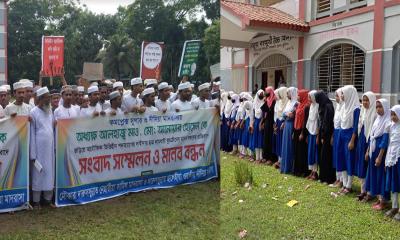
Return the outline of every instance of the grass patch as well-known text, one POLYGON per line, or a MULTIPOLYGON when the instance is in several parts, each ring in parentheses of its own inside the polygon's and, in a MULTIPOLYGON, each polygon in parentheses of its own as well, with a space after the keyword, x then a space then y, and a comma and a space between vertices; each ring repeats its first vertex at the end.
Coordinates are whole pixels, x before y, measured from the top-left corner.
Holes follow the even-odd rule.
POLYGON ((243 161, 236 161, 235 164, 235 179, 237 184, 241 186, 242 186, 246 183, 252 184, 253 182, 253 172, 251 166, 250 166, 243 161))
POLYGON ((202 183, 161 190, 137 193, 104 201, 78 206, 67 207, 56 209, 43 208, 39 211, 24 211, 13 214, 0 214, 0 239, 39 239, 43 240, 50 239, 133 239, 219 239, 219 182, 213 181, 202 183))
MULTIPOLYGON (((385 218, 383 212, 373 211, 371 204, 361 203, 355 200, 356 193, 346 196, 332 197, 329 193, 339 191, 335 188, 331 188, 326 185, 301 178, 280 174, 275 168, 264 165, 259 165, 225 154, 221 154, 222 173, 221 180, 221 213, 220 218, 221 224, 220 228, 223 239, 238 239, 238 232, 245 228, 248 232, 246 239, 366 239, 399 239, 400 233, 400 223, 385 218), (235 178, 235 161, 241 161, 253 168, 254 180, 257 184, 251 190, 237 186, 235 178), (291 200, 298 200, 299 204, 291 208, 286 205, 291 200)), ((356 180, 354 188, 359 190, 359 184, 356 180)))

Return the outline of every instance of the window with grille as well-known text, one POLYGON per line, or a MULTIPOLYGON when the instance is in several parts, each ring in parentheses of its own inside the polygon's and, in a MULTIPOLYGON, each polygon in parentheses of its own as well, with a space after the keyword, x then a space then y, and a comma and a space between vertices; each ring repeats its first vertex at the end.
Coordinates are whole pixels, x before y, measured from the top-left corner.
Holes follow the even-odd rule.
POLYGON ((317 12, 320 13, 325 12, 330 10, 331 0, 318 0, 317 7, 317 12))
POLYGON ((358 92, 363 92, 364 88, 365 60, 365 54, 362 50, 355 46, 350 44, 339 44, 330 48, 321 55, 317 61, 317 80, 319 89, 329 92, 334 92, 339 88, 346 85, 354 85, 358 92))
POLYGON ((316 3, 316 19, 320 19, 321 18, 331 16, 345 12, 350 11, 354 9, 361 8, 367 6, 367 0, 317 0, 316 3))

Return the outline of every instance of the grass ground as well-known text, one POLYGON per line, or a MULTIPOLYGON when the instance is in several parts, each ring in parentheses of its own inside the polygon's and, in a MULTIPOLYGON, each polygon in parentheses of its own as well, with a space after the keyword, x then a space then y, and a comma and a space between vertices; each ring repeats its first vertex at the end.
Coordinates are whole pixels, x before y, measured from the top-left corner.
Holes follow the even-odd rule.
POLYGON ((219 182, 213 181, 202 183, 168 189, 138 193, 86 205, 53 209, 46 208, 39 211, 25 211, 12 214, 0 214, 0 239, 94 239, 98 240, 105 239, 202 239, 219 239, 219 182))
MULTIPOLYGON (((226 154, 221 154, 222 167, 221 182, 221 203, 220 216, 221 222, 220 233, 223 239, 238 239, 238 232, 243 229, 247 229, 247 235, 245 239, 356 239, 400 239, 400 223, 385 218, 382 212, 372 210, 370 204, 362 203, 355 200, 356 193, 346 196, 333 197, 329 194, 339 190, 320 183, 287 175, 283 175, 271 167, 248 162, 253 170, 255 185, 250 190, 236 185, 234 173, 235 161, 245 161, 226 154), (286 205, 291 200, 298 200, 298 204, 291 208, 286 205), (244 201, 239 203, 239 199, 244 201)), ((353 189, 360 189, 357 181, 353 189)))

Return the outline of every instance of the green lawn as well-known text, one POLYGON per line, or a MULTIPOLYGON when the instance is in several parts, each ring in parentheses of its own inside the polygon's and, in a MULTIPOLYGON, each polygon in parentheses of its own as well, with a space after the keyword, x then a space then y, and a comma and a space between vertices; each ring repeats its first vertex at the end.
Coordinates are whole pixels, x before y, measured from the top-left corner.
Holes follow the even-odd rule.
MULTIPOLYGON (((235 182, 234 171, 235 161, 244 161, 226 154, 221 154, 222 167, 221 190, 221 235, 225 239, 238 239, 238 232, 245 228, 248 232, 245 239, 368 239, 400 239, 400 223, 385 218, 382 212, 377 212, 371 209, 370 204, 362 203, 355 200, 356 193, 346 196, 332 197, 329 193, 339 191, 335 188, 331 188, 326 185, 301 178, 281 174, 270 166, 247 163, 252 167, 255 184, 250 190, 237 186, 235 182), (291 208, 286 205, 292 199, 299 201, 298 205, 291 208), (240 204, 239 200, 244 200, 240 204)), ((353 189, 360 189, 357 182, 353 189)))
POLYGON ((90 239, 100 240, 105 239, 202 239, 219 239, 219 182, 213 181, 202 183, 161 190, 138 193, 90 204, 56 209, 43 209, 39 211, 24 211, 13 214, 0 214, 0 239, 90 239))

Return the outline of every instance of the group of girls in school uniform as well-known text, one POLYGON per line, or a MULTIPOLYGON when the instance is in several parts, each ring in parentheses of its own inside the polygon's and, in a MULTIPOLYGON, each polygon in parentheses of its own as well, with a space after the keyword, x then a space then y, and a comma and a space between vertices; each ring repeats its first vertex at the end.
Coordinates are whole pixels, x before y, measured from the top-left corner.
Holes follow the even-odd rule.
POLYGON ((361 190, 357 198, 360 202, 368 202, 378 199, 371 207, 376 210, 383 210, 389 207, 388 202, 392 200, 392 208, 384 214, 400 221, 398 194, 400 190, 400 131, 400 105, 396 105, 391 108, 387 99, 376 99, 376 95, 372 92, 365 92, 360 99, 355 86, 348 85, 336 90, 334 102, 330 99, 327 94, 322 91, 299 89, 292 87, 281 87, 275 90, 271 87, 258 91, 254 97, 250 93, 244 92, 239 94, 232 92, 222 92, 221 97, 221 150, 232 154, 236 154, 243 158, 273 166, 285 174, 291 174, 313 180, 317 180, 330 186, 340 188, 339 195, 345 195, 352 192, 353 178, 357 177, 361 184, 361 190))

